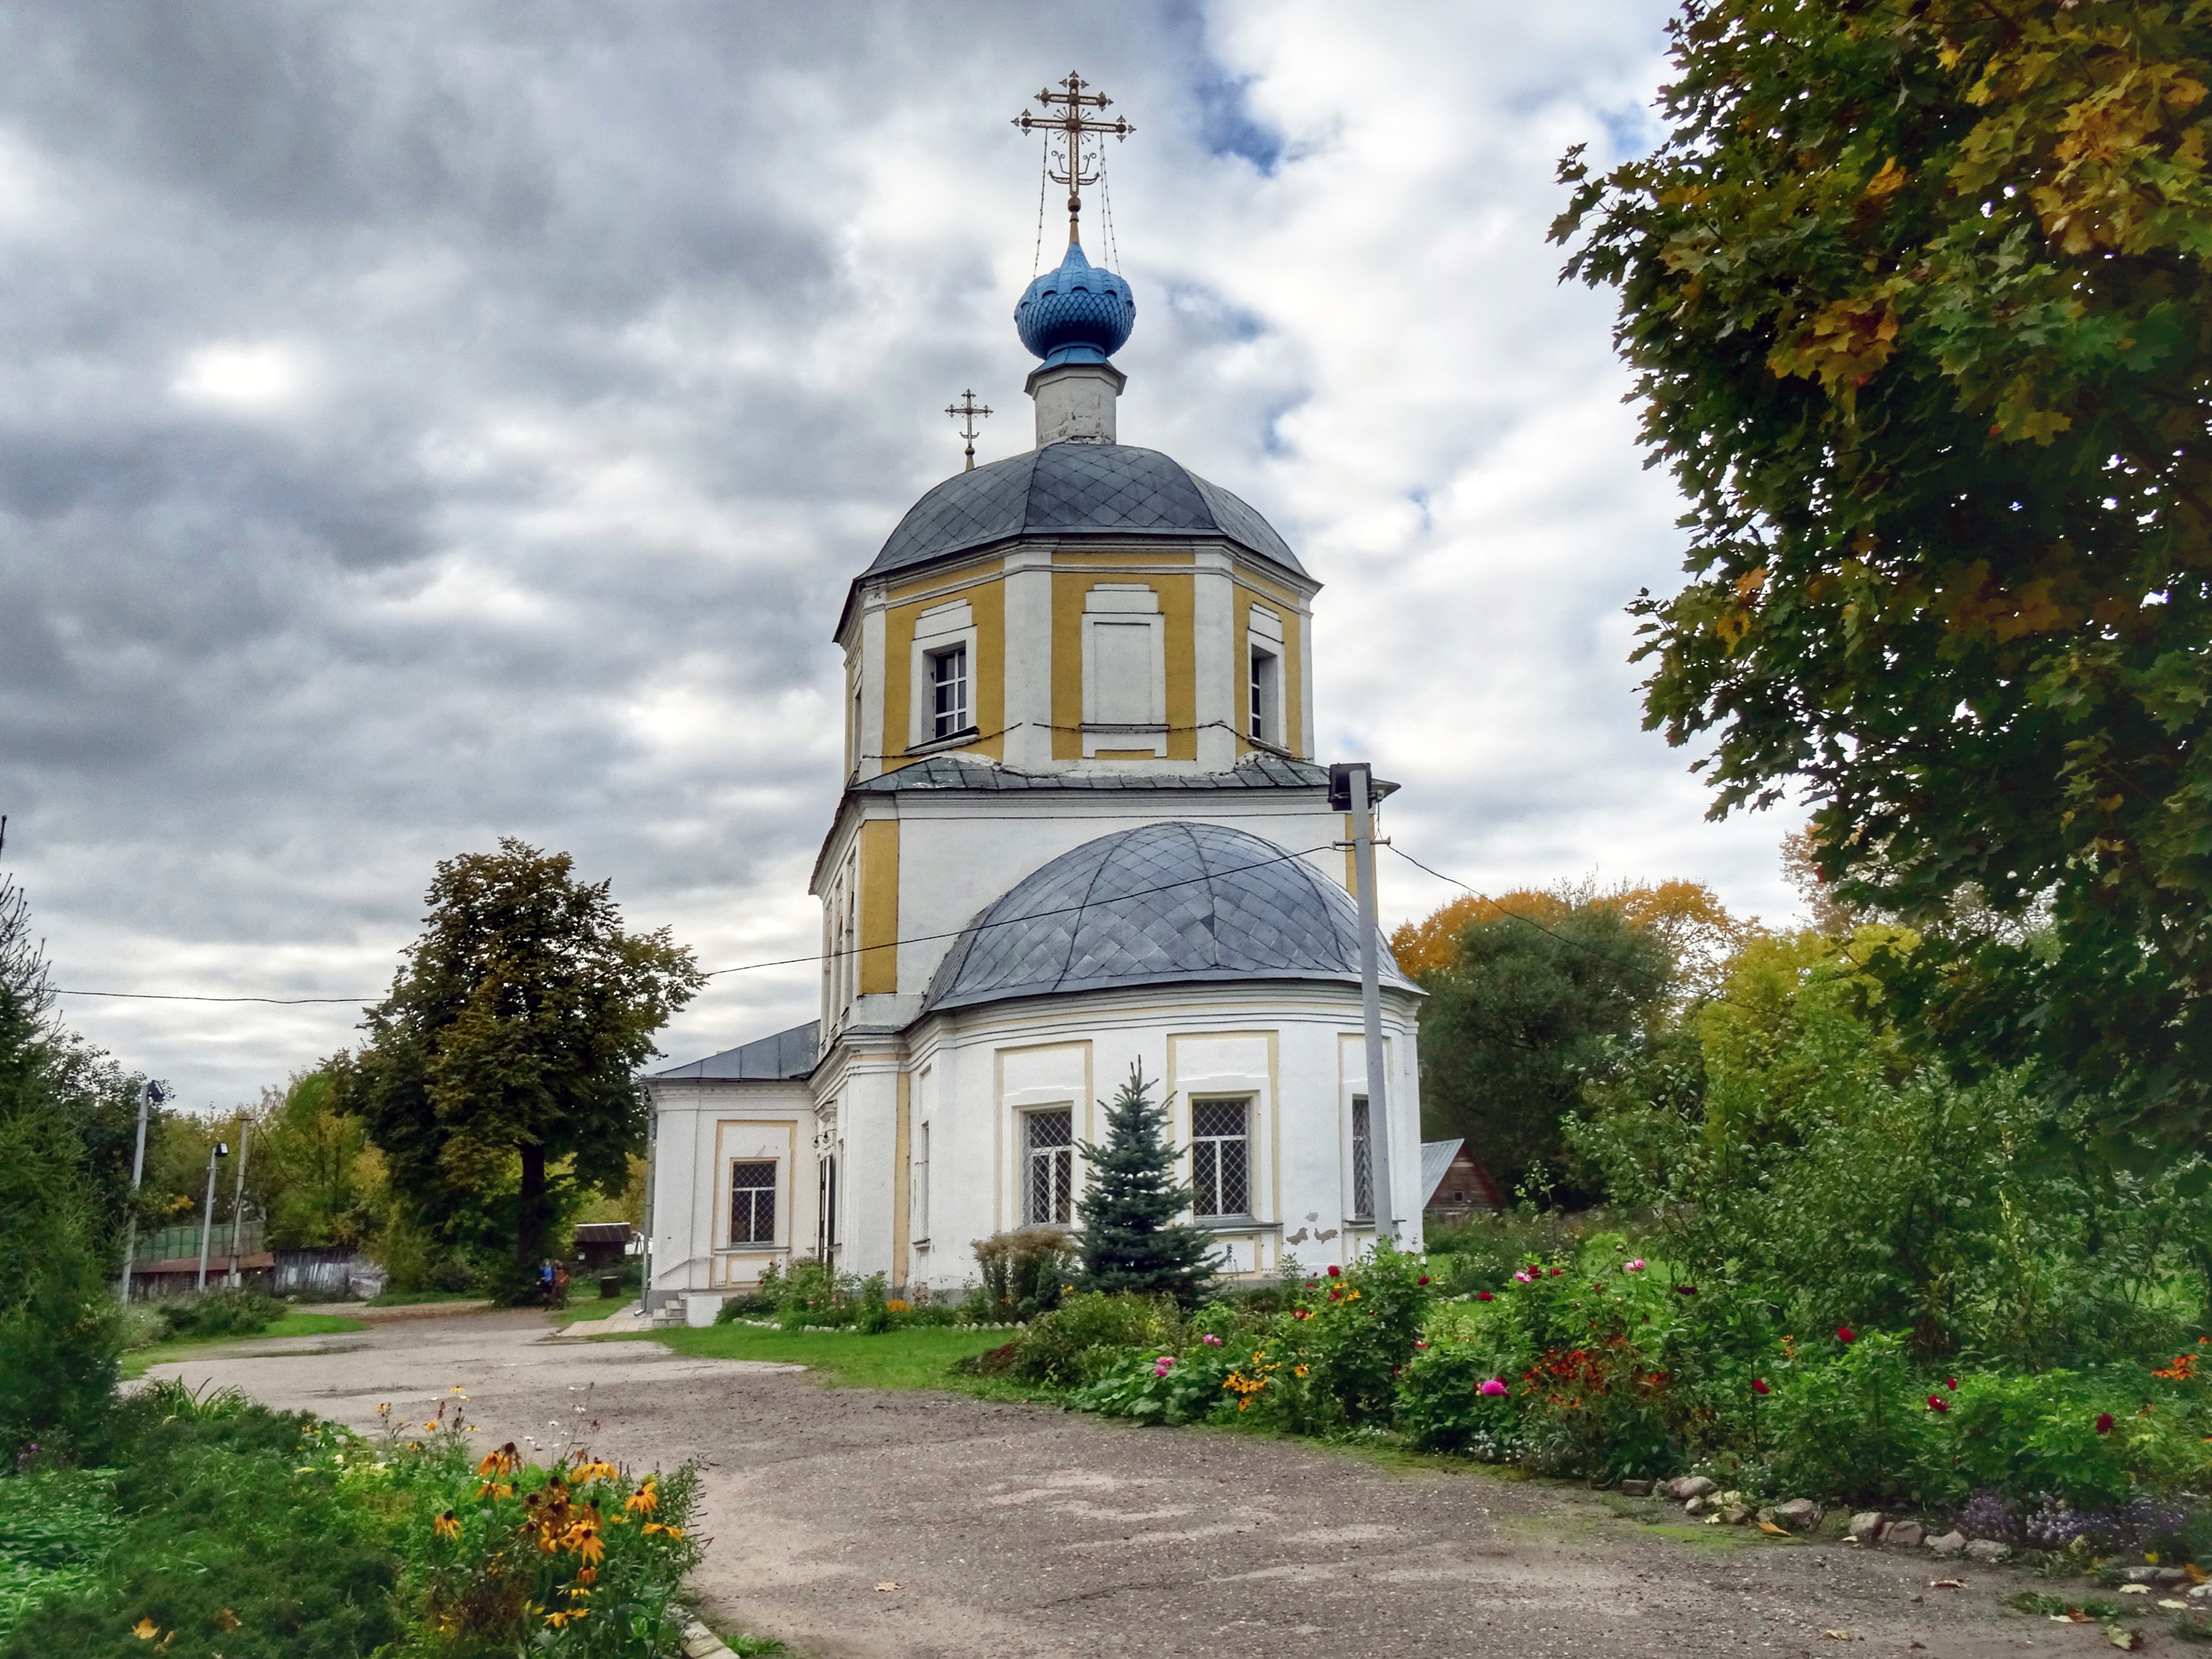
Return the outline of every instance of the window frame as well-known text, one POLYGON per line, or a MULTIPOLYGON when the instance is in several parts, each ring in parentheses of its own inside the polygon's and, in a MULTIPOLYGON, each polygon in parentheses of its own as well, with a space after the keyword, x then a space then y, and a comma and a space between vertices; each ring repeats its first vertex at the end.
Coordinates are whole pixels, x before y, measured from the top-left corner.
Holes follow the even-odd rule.
POLYGON ((1349 1205, 1352 1221, 1372 1221, 1373 1213, 1372 1119, 1369 1097, 1363 1092, 1352 1095, 1349 1123, 1351 1152, 1349 1205))
POLYGON ((977 737, 981 696, 979 638, 972 605, 964 599, 941 604, 921 612, 915 619, 909 654, 909 685, 907 752, 910 754, 962 746, 977 737), (940 732, 936 723, 935 672, 939 659, 957 653, 964 653, 964 724, 940 732))
POLYGON ((908 1175, 908 1222, 911 1242, 919 1246, 929 1243, 931 1123, 925 1119, 915 1126, 914 1148, 908 1175))
POLYGON ((732 1158, 728 1159, 730 1208, 725 1249, 734 1250, 777 1249, 781 1232, 781 1158, 732 1158), (758 1232, 759 1208, 757 1199, 747 1206, 749 1221, 754 1230, 750 1237, 739 1237, 738 1194, 741 1191, 755 1194, 767 1193, 767 1231, 764 1237, 758 1232), (738 1183, 740 1171, 766 1169, 769 1182, 765 1188, 755 1184, 740 1188, 738 1183))
POLYGON ((1249 1094, 1193 1096, 1188 1104, 1190 1178, 1193 1188, 1193 1216, 1200 1224, 1249 1222, 1256 1216, 1252 1206, 1255 1164, 1256 1100, 1249 1094), (1218 1205, 1228 1189, 1222 1165, 1224 1147, 1233 1145, 1241 1147, 1243 1208, 1206 1208, 1206 1200, 1210 1195, 1218 1205), (1235 1135, 1200 1134, 1200 1113, 1207 1108, 1235 1108, 1241 1115, 1241 1133, 1235 1135), (1210 1156, 1201 1156, 1201 1147, 1208 1149, 1210 1156))
POLYGON ((969 653, 965 642, 929 650, 926 681, 931 695, 931 706, 926 714, 931 741, 942 741, 975 729, 970 703, 971 669, 969 653), (947 690, 956 692, 957 703, 950 711, 945 707, 947 690), (957 665, 957 673, 948 678, 945 671, 948 665, 957 665))
POLYGON ((1288 694, 1288 647, 1281 614, 1255 602, 1248 608, 1245 629, 1246 703, 1243 733, 1250 743, 1288 755, 1296 753, 1291 744, 1291 725, 1288 694), (1263 686, 1260 665, 1263 660, 1269 665, 1263 686))
POLYGON ((1021 1109, 1016 1114, 1019 1121, 1020 1152, 1018 1177, 1018 1210, 1024 1225, 1048 1224, 1071 1227, 1074 1223, 1075 1179, 1074 1158, 1075 1126, 1073 1103, 1061 1103, 1021 1109), (1066 1133, 1065 1140, 1042 1147, 1036 1143, 1035 1125, 1052 1116, 1064 1121, 1066 1133), (1038 1191, 1036 1167, 1041 1159, 1048 1162, 1052 1171, 1045 1183, 1054 1200, 1047 1207, 1054 1213, 1039 1214, 1035 1202, 1038 1191))

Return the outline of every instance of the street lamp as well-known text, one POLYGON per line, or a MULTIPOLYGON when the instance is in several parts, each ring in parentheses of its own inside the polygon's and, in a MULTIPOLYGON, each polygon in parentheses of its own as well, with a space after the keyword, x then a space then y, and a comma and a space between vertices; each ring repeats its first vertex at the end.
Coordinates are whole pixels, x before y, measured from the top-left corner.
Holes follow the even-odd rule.
POLYGON ((204 1292, 208 1267, 210 1240, 217 1161, 228 1156, 229 1149, 227 1143, 218 1140, 212 1148, 210 1155, 198 1276, 197 1290, 204 1292))

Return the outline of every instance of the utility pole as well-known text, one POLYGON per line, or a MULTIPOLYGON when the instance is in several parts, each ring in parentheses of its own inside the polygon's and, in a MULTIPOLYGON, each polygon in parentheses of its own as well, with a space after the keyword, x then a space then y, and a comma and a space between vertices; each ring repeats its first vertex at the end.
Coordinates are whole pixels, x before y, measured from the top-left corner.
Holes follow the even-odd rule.
POLYGON ((211 1149, 209 1160, 202 1234, 196 1290, 204 1293, 206 1285, 211 1227, 212 1206, 215 1192, 217 1160, 228 1155, 228 1144, 218 1140, 211 1149))
POLYGON ((127 1305, 130 1299, 137 1225, 136 1200, 142 1183, 149 1109, 151 1105, 167 1099, 161 1085, 149 1079, 141 1084, 131 1188, 133 1200, 127 1224, 126 1255, 122 1274, 120 1299, 127 1305))
POLYGON ((240 1232, 242 1217, 243 1194, 250 1131, 250 1119, 241 1114, 240 1127, 239 1163, 235 1171, 233 1222, 228 1283, 236 1285, 243 1284, 240 1264, 240 1232))
POLYGON ((1330 766, 1330 806, 1350 813, 1360 933, 1360 966, 1375 1223, 1377 1238, 1395 1240, 1398 1231, 1389 1117, 1387 1071, 1381 1025, 1377 938, 1378 923, 1371 815, 1374 804, 1395 786, 1376 781, 1368 762, 1330 766))

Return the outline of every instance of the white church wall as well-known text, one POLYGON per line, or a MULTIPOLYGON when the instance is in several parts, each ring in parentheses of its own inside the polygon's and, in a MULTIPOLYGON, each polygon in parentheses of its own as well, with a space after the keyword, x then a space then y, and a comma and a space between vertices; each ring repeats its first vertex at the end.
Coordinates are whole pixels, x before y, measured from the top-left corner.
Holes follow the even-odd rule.
MULTIPOLYGON (((1345 1262, 1371 1231, 1353 1226, 1349 1201, 1348 1098, 1340 1048, 1360 1049, 1357 988, 1293 981, 1176 986, 994 1005, 934 1019, 915 1036, 913 1124, 929 1126, 926 1247, 909 1253, 909 1283, 954 1294, 977 1277, 972 1243, 1023 1222, 1023 1113, 1067 1105, 1078 1139, 1095 1142, 1104 1133, 1102 1098, 1110 1098, 1137 1060, 1169 1109, 1177 1146, 1189 1146, 1192 1100, 1241 1098, 1250 1103, 1250 1221, 1217 1228, 1241 1275, 1275 1274, 1286 1243, 1306 1268, 1345 1262)), ((1403 1209, 1418 1170, 1418 1094, 1407 1086, 1392 1102, 1391 1127, 1404 1123, 1410 1158, 1394 1143, 1403 1209)), ((1394 993, 1385 998, 1386 1038, 1395 1072, 1413 1051, 1414 999, 1394 993)), ((1073 1160, 1076 1193, 1085 1179, 1079 1151, 1073 1160)), ((850 1271, 877 1270, 855 1251, 850 1271)))
POLYGON ((732 1291, 756 1284, 766 1266, 811 1249, 814 1221, 811 1099, 804 1083, 722 1079, 690 1079, 647 1084, 653 1114, 647 1287, 653 1306, 684 1291, 732 1291), (777 1163, 775 1236, 767 1243, 734 1243, 731 1237, 731 1175, 734 1164, 763 1158, 777 1163))

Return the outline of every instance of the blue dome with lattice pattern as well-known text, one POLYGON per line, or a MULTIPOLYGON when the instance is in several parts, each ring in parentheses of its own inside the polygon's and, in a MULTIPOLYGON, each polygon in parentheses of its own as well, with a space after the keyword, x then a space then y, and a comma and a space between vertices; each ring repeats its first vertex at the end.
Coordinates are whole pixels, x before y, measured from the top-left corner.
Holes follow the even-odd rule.
MULTIPOLYGON (((1346 892, 1300 855, 1247 831, 1203 823, 1165 821, 1102 836, 1062 854, 1022 880, 970 921, 933 976, 924 1002, 925 1011, 972 1006, 1019 997, 1195 981, 1299 980, 1358 983, 1359 949, 1358 908, 1346 892)), ((1378 961, 1384 985, 1412 991, 1384 940, 1377 934, 1378 961)))
POLYGON ((1119 275, 1091 264, 1079 243, 1071 242, 1060 266, 1031 282, 1014 311, 1018 333, 1026 349, 1044 360, 1042 368, 1077 362, 1103 363, 1129 338, 1134 322, 1134 300, 1129 286, 1119 275))

